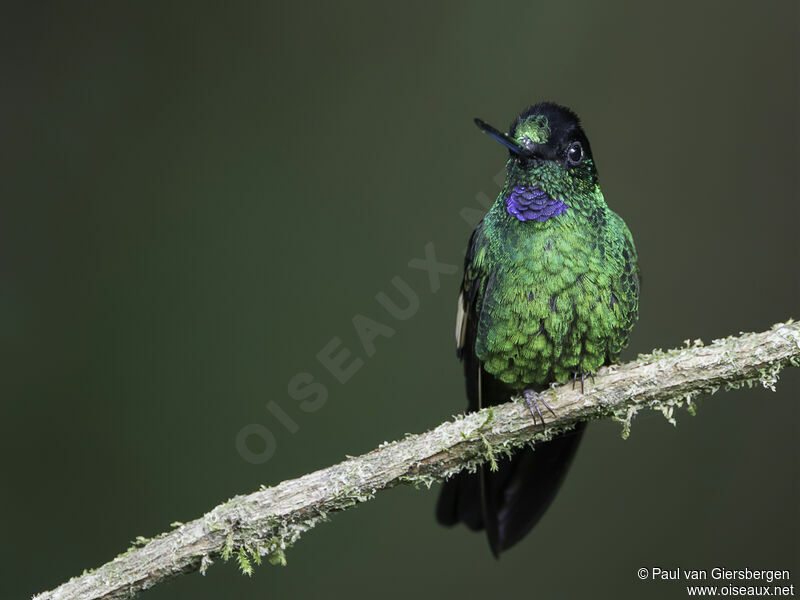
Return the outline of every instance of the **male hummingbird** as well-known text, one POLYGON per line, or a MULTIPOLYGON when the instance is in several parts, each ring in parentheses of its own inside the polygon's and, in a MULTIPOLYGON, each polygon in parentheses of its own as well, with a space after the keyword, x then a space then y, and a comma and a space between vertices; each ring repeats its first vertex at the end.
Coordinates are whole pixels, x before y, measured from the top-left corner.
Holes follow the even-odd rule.
MULTIPOLYGON (((598 183, 597 171, 589 143, 576 115, 569 109, 546 101, 529 107, 514 120, 507 135, 477 119, 478 127, 509 150, 505 184, 497 199, 472 234, 467 247, 463 280, 458 300, 456 332, 457 352, 463 363, 469 412, 506 401, 522 392, 534 419, 544 421, 538 393, 554 382, 581 379, 615 360, 625 346, 638 315, 639 271, 633 239, 624 221, 607 206, 598 183)), ((494 556, 518 543, 535 525, 554 498, 582 437, 584 423, 547 443, 520 450, 511 458, 499 461, 499 470, 492 471, 485 467, 475 474, 462 472, 444 484, 437 506, 437 521, 448 526, 462 521, 472 530, 485 529, 494 556)))

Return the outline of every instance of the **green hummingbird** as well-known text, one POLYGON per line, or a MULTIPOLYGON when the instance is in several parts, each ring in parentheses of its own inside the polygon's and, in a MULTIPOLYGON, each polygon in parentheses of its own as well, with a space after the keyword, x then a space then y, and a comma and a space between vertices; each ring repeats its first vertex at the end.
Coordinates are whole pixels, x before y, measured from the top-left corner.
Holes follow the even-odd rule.
MULTIPOLYGON (((622 218, 608 208, 598 183, 597 170, 588 140, 576 115, 567 108, 546 101, 529 107, 515 119, 506 135, 476 118, 478 127, 509 150, 505 183, 497 199, 471 235, 466 252, 463 280, 458 301, 456 332, 457 352, 464 365, 469 412, 506 401, 522 392, 534 420, 544 421, 541 407, 549 408, 538 393, 553 384, 580 379, 582 389, 585 376, 614 361, 625 346, 638 315, 639 271, 633 238, 622 218)), ((444 484, 437 506, 437 520, 448 527, 460 521, 473 530, 485 529, 494 556, 518 543, 534 526, 551 503, 567 471, 583 433, 584 423, 547 443, 520 450, 492 471, 485 467, 475 473, 462 472, 444 484)))

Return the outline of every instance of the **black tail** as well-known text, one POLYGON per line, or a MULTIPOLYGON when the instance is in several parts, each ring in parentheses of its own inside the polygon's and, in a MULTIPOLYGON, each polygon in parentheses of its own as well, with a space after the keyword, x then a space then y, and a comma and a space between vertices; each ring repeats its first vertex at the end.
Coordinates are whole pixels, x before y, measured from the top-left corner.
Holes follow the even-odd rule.
POLYGON ((548 442, 536 444, 535 448, 524 448, 513 455, 498 462, 499 469, 493 472, 486 466, 477 473, 460 473, 444 484, 437 506, 437 520, 448 527, 462 521, 472 530, 486 529, 492 551, 496 557, 522 539, 536 524, 552 502, 566 474, 583 434, 585 423, 579 423, 575 429, 548 442))

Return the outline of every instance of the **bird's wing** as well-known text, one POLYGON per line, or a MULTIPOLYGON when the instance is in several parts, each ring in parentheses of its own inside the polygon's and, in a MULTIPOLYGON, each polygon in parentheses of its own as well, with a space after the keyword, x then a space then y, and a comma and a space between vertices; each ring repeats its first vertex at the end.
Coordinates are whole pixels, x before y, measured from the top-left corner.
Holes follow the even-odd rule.
POLYGON ((480 397, 481 393, 480 386, 481 364, 475 353, 475 345, 479 319, 481 312, 481 301, 492 279, 490 270, 485 260, 486 250, 486 242, 483 232, 483 222, 480 222, 470 237, 465 257, 464 274, 457 305, 456 328, 456 342, 457 356, 462 360, 467 384, 468 411, 475 411, 485 406, 480 397))
MULTIPOLYGON (((455 331, 457 356, 463 361, 469 412, 479 410, 482 406, 481 377, 482 365, 475 352, 475 346, 479 316, 481 311, 481 298, 486 287, 488 274, 482 259, 485 254, 485 239, 483 233, 482 221, 471 234, 465 257, 464 274, 458 300, 455 331)), ((484 528, 485 514, 484 474, 482 468, 480 474, 461 472, 444 484, 437 506, 437 520, 444 525, 451 526, 460 521, 465 523, 471 529, 476 530, 484 528)))
POLYGON ((616 309, 619 326, 617 343, 610 354, 611 361, 615 360, 626 344, 631 331, 638 317, 638 308, 640 289, 640 271, 638 263, 638 257, 631 233, 622 218, 612 212, 613 217, 616 221, 616 227, 620 234, 619 238, 621 263, 620 275, 612 283, 612 302, 617 303, 616 309))

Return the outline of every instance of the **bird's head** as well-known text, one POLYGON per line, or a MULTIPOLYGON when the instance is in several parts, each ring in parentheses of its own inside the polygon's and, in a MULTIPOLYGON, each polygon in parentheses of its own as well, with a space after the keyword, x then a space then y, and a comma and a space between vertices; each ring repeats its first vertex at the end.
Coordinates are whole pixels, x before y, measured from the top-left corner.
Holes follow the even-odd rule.
POLYGON ((506 185, 503 191, 509 213, 523 221, 536 221, 543 222, 564 213, 574 204, 583 204, 599 193, 597 186, 597 172, 592 155, 590 145, 577 117, 570 109, 548 102, 544 102, 530 107, 519 115, 510 126, 509 133, 503 133, 478 119, 474 119, 479 128, 509 150, 506 185))

